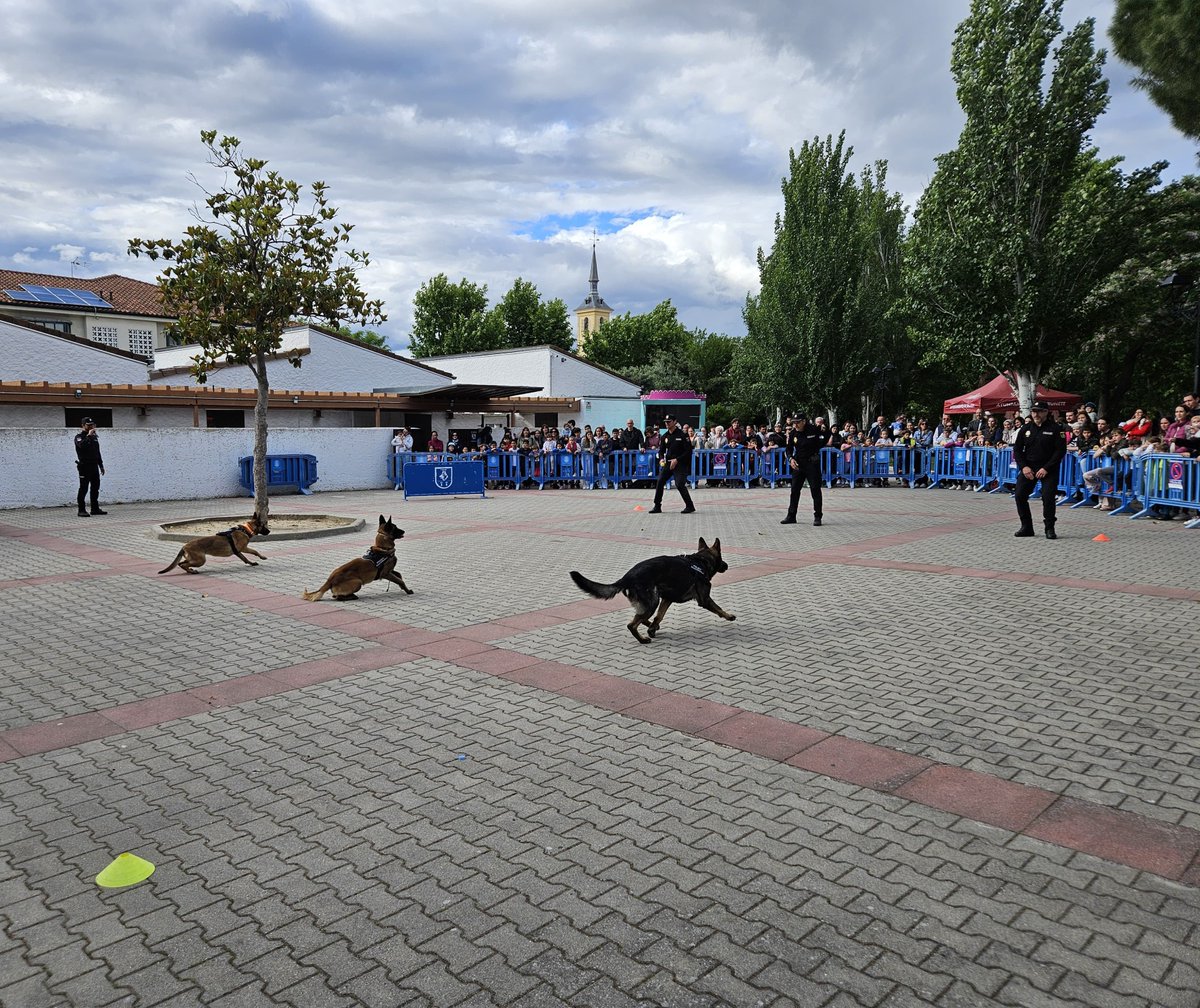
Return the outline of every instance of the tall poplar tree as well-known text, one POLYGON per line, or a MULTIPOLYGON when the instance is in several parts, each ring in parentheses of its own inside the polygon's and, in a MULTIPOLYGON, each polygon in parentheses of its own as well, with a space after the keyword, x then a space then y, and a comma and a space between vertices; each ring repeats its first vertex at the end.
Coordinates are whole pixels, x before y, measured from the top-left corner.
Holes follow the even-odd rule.
POLYGON ((937 158, 937 170, 918 205, 905 256, 910 305, 934 355, 971 354, 994 373, 1008 375, 1025 413, 1040 377, 1075 346, 1086 321, 1082 306, 1095 285, 1111 268, 1102 245, 1110 235, 1106 214, 1097 212, 1086 197, 1105 167, 1088 147, 1087 137, 1107 103, 1107 84, 1102 75, 1104 54, 1093 45, 1093 22, 1088 19, 1064 34, 1061 19, 1062 0, 972 0, 970 15, 957 28, 950 64, 966 119, 956 149, 937 158))
POLYGON ((804 142, 799 152, 789 151, 789 176, 782 180, 783 212, 776 216, 771 252, 758 251, 761 292, 748 298, 744 311, 748 334, 734 352, 732 384, 745 404, 765 410, 812 405, 835 415, 837 404, 859 385, 873 362, 877 363, 889 329, 888 312, 899 293, 899 249, 904 213, 899 196, 886 190, 886 162, 879 161, 856 176, 847 169, 853 153, 843 134, 804 142))

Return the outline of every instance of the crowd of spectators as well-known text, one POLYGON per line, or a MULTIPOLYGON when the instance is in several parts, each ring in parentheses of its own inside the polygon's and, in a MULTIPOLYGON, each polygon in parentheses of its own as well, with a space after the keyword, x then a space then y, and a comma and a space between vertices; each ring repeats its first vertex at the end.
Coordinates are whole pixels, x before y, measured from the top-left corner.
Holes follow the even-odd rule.
MULTIPOLYGON (((1116 424, 1098 414, 1094 403, 1064 413, 1062 420, 1070 452, 1097 460, 1084 479, 1097 498, 1099 510, 1111 509, 1111 501, 1097 492, 1099 487, 1112 484, 1113 460, 1166 451, 1200 458, 1200 402, 1189 392, 1169 416, 1137 408, 1129 418, 1116 424)), ((943 414, 936 424, 925 418, 914 419, 901 412, 890 421, 882 414, 863 432, 853 420, 831 429, 823 416, 811 421, 832 447, 845 450, 861 447, 890 447, 916 449, 1011 446, 1028 418, 1011 411, 1003 414, 979 410, 970 416, 943 414)), ((565 452, 603 457, 620 450, 658 450, 661 429, 652 424, 641 430, 631 418, 624 426, 610 430, 604 425, 578 427, 572 419, 560 426, 505 428, 497 440, 490 427, 482 427, 471 444, 464 444, 454 431, 444 443, 434 429, 424 450, 484 459, 489 453, 512 452, 525 456, 565 452)), ((736 417, 726 426, 696 427, 682 425, 695 450, 744 449, 765 453, 787 445, 787 422, 768 424, 743 423, 736 417)), ((413 451, 413 434, 401 427, 391 442, 395 452, 413 451)))

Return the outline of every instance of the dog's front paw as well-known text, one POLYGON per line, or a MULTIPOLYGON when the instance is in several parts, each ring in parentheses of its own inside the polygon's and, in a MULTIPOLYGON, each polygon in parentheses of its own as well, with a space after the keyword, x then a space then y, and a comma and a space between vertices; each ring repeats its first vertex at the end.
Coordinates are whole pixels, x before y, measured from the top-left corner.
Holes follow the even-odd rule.
POLYGON ((729 614, 727 617, 728 621, 732 621, 736 620, 736 616, 733 614, 729 614))
POLYGON ((260 565, 256 562, 252 561, 250 563, 251 566, 256 566, 260 565))

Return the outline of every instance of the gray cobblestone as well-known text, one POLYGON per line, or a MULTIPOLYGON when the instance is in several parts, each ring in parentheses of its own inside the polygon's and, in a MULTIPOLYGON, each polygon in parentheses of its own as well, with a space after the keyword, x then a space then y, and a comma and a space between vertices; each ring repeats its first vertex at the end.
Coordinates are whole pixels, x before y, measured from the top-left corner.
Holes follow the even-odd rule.
MULTIPOLYGON (((1193 953, 1200 914, 1197 889, 1060 848, 435 659, 422 659, 0 764, 0 971, 0 1004, 119 1003, 127 990, 145 1004, 308 1005, 671 1005, 937 1005, 1197 1006, 1193 953), (89 880, 115 849, 149 852, 160 868, 146 884, 99 894, 89 880)), ((722 603, 752 613, 765 595, 838 597, 838 611, 815 625, 788 610, 769 623, 738 620, 735 654, 726 628, 690 608, 673 611, 666 638, 632 656, 608 613, 506 635, 502 647, 778 717, 1170 821, 1198 824, 1186 729, 1200 705, 1179 665, 1151 639, 1150 650, 1105 652, 1124 672, 1110 676, 1087 657, 1118 600, 1140 648, 1164 603, 1139 594, 1113 556, 1138 576, 1190 567, 1135 523, 1139 554, 1088 551, 1089 577, 1114 576, 1127 593, 1085 592, 1061 638, 1061 670, 1035 675, 994 659, 995 626, 957 617, 880 668, 843 653, 850 633, 866 648, 894 645, 888 598, 922 610, 997 587, 984 579, 857 568, 832 561, 727 585, 722 603), (801 632, 807 641, 803 663, 778 641, 801 632)), ((129 643, 136 696, 376 645, 362 638, 169 583, 124 573, 0 590, 44 603, 40 613, 96 613, 98 584, 123 602, 103 616, 129 643), (244 639, 212 668, 168 647, 177 634, 234 614, 244 639), (139 600, 156 603, 144 638, 131 609, 139 600)), ((473 532, 422 541, 414 517, 409 560, 439 565, 441 586, 403 601, 363 599, 355 614, 441 630, 564 601, 554 569, 614 570, 647 554, 648 544, 579 537, 575 529, 628 530, 628 517, 588 516, 626 498, 546 493, 550 524, 529 532, 473 532)), ((867 530, 926 529, 948 495, 904 496, 904 513, 875 513, 885 497, 834 494, 846 512, 827 541, 858 546, 867 530)), ((114 694, 92 681, 113 665, 119 649, 105 637, 75 681, 52 648, 45 656, 47 705, 114 694)), ((223 582, 294 592, 297 571, 317 573, 345 548, 286 547, 271 569, 222 572, 223 582)), ((732 514, 762 552, 793 550, 752 490, 732 514)), ((989 544, 981 563, 1042 562, 981 526, 969 535, 989 544)), ((527 524, 527 501, 490 500, 487 521, 527 524)), ((1044 600, 1047 586, 1006 582, 998 587, 1016 608, 1044 600)), ((37 678, 26 643, 0 641, 0 659, 37 678)), ((130 525, 116 524, 109 547, 152 556, 130 525)), ((935 556, 958 532, 880 551, 935 556)), ((724 530, 735 568, 754 562, 742 537, 724 530)), ((422 502, 409 511, 454 524, 446 502, 422 502)), ((954 505, 982 517, 1005 502, 969 499, 954 505)), ((721 521, 720 491, 712 491, 699 516, 721 521)), ((1081 562, 1064 536, 1063 569, 1081 562)), ((316 604, 305 616, 351 610, 316 604)))

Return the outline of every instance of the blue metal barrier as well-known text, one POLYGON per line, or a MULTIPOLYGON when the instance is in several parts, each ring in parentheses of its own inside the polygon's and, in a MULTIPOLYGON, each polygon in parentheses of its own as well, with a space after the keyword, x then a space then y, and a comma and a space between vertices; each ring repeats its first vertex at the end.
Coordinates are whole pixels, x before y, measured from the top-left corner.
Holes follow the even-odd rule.
POLYGON ((921 450, 907 447, 859 447, 849 449, 849 471, 845 477, 853 488, 859 482, 872 481, 887 481, 894 478, 907 483, 911 489, 919 478, 924 478, 926 471, 925 453, 921 450))
POLYGON ((1080 489, 1082 496, 1080 500, 1070 505, 1072 509, 1091 504, 1097 497, 1118 503, 1107 512, 1112 515, 1126 513, 1138 499, 1141 470, 1127 458, 1098 457, 1090 455, 1079 459, 1082 472, 1080 489), (1103 469, 1112 469, 1111 475, 1101 478, 1095 491, 1086 482, 1087 475, 1103 469))
POLYGON ((692 453, 692 466, 689 482, 694 489, 698 485, 700 480, 707 480, 709 484, 726 481, 741 482, 747 488, 752 480, 757 477, 756 453, 743 448, 698 449, 692 453))
MULTIPOLYGON (((308 495, 312 493, 311 486, 318 481, 316 457, 310 454, 282 454, 266 456, 266 473, 268 490, 281 487, 296 486, 301 494, 308 495)), ((252 455, 239 458, 240 485, 253 497, 254 492, 253 469, 254 459, 252 455)))
POLYGON ((519 489, 524 478, 523 457, 517 452, 513 451, 488 452, 485 457, 485 479, 487 483, 498 484, 508 483, 512 485, 514 489, 519 489))
POLYGON ((580 454, 580 465, 581 479, 589 489, 617 489, 617 483, 611 474, 610 455, 603 455, 587 452, 580 454))
POLYGON ((577 455, 565 450, 557 450, 552 452, 541 453, 540 456, 529 456, 527 463, 533 462, 532 469, 526 469, 527 476, 537 484, 540 491, 549 483, 574 483, 582 481, 580 460, 577 455))
POLYGON ((821 449, 820 454, 821 482, 827 487, 832 488, 838 480, 846 478, 849 470, 847 453, 842 452, 839 448, 828 447, 821 449))
MULTIPOLYGON (((1132 515, 1132 520, 1154 515, 1154 507, 1179 508, 1200 511, 1200 459, 1193 459, 1180 454, 1156 454, 1137 457, 1134 468, 1140 469, 1140 487, 1143 509, 1132 515)), ((1200 516, 1185 522, 1185 527, 1190 528, 1200 527, 1200 516)))
POLYGON ((976 483, 976 492, 983 490, 991 483, 997 480, 997 449, 965 446, 933 448, 928 452, 927 471, 930 489, 943 482, 976 483))
POLYGON ((645 481, 652 482, 656 481, 658 474, 658 460, 656 452, 649 450, 622 450, 613 452, 609 456, 610 477, 619 485, 645 481))
POLYGON ((442 462, 451 460, 459 456, 447 453, 413 452, 403 452, 401 453, 392 453, 387 456, 387 478, 393 485, 393 489, 398 491, 404 488, 403 468, 405 463, 412 462, 442 462))
POLYGON ((775 488, 780 481, 792 479, 791 467, 787 460, 785 448, 776 447, 763 452, 759 457, 759 478, 769 484, 771 488, 775 488))

